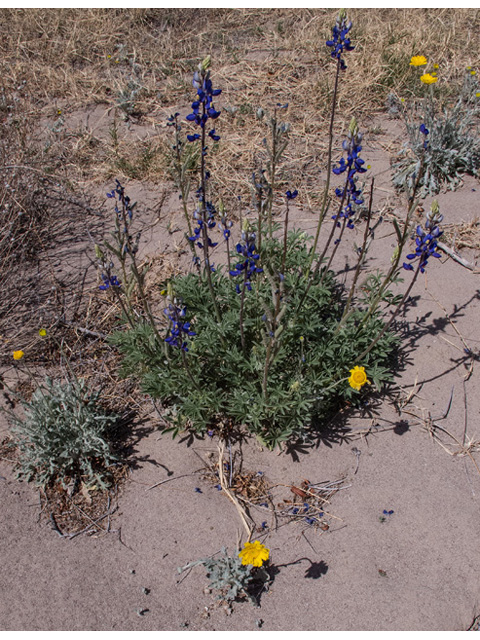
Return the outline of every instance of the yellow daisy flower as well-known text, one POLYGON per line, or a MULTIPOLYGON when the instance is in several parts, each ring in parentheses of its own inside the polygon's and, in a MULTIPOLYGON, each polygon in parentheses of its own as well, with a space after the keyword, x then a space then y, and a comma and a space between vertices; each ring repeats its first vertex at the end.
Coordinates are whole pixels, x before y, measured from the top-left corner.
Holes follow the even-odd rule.
POLYGON ((414 56, 411 58, 410 65, 415 67, 424 66, 427 64, 427 60, 425 56, 419 55, 421 56, 414 56))
POLYGON ((350 370, 350 376, 348 380, 351 387, 359 391, 363 385, 367 384, 371 384, 367 377, 364 367, 355 366, 354 368, 350 370))
POLYGON ((47 333, 46 329, 42 328, 38 332, 41 337, 44 337, 48 334, 47 333))
POLYGON ((471 70, 470 73, 472 76, 475 75, 476 75, 476 70, 471 70))
POLYGON ((420 77, 421 82, 428 85, 438 82, 438 78, 428 73, 426 73, 420 77))
POLYGON ((249 542, 245 543, 244 548, 239 554, 241 560, 243 565, 252 565, 255 567, 261 567, 265 561, 267 561, 269 557, 269 550, 262 544, 258 540, 250 544, 249 542))
POLYGON ((25 353, 21 350, 18 350, 13 352, 13 356, 14 360, 19 360, 23 358, 24 354, 25 353))

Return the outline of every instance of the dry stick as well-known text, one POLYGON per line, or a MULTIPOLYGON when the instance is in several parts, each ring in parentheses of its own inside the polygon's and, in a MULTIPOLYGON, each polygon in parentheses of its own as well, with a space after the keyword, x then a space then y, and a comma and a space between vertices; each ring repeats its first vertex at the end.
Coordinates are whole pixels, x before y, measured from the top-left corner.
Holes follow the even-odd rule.
POLYGON ((466 382, 464 378, 463 382, 464 400, 464 423, 463 444, 464 448, 465 446, 467 428, 468 414, 467 403, 466 386, 466 382))
POLYGON ((451 249, 441 242, 438 242, 437 245, 439 249, 440 249, 448 255, 454 260, 466 268, 476 273, 480 272, 474 270, 474 266, 466 260, 460 256, 452 249, 451 249))
POLYGON ((194 475, 193 473, 189 473, 187 474, 183 474, 172 478, 168 478, 156 483, 155 484, 148 487, 145 491, 148 491, 166 483, 175 480, 186 477, 191 477, 189 476, 194 475))
POLYGON ((435 434, 433 430, 431 432, 433 437, 435 437, 444 450, 451 455, 455 455, 462 452, 468 455, 471 459, 480 476, 480 470, 476 462, 468 448, 463 447, 459 440, 449 432, 449 431, 433 422, 432 425, 435 429, 438 429, 442 431, 456 442, 460 448, 460 452, 455 452, 453 453, 447 450, 440 440, 435 434))
MULTIPOLYGON (((108 511, 104 514, 98 518, 85 528, 79 531, 72 534, 63 534, 66 538, 72 539, 88 531, 99 522, 107 517, 109 518, 118 508, 117 506, 113 511, 108 511)), ((107 530, 102 529, 104 532, 109 533, 110 527, 110 522, 108 522, 107 530)))
POLYGON ((253 527, 249 526, 247 519, 247 515, 244 508, 240 504, 234 493, 228 488, 224 475, 223 462, 223 458, 225 445, 222 440, 218 446, 219 452, 219 461, 218 465, 220 484, 223 490, 236 507, 247 533, 247 542, 250 542, 253 531, 253 527))

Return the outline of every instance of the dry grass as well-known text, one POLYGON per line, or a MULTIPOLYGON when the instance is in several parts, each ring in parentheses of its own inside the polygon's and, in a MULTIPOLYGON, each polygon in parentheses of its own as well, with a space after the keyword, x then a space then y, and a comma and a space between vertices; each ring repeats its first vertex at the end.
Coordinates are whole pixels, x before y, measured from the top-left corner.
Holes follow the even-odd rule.
MULTIPOLYGON (((214 85, 224 88, 220 106, 238 108, 234 116, 225 114, 221 128, 230 132, 223 139, 215 170, 222 197, 248 193, 248 177, 265 130, 253 116, 258 106, 271 109, 277 102, 291 104, 287 119, 292 123, 292 145, 284 169, 294 183, 315 192, 321 166, 332 85, 332 65, 325 44, 337 12, 332 9, 123 9, 4 9, 0 11, 2 33, 0 70, 5 89, 14 93, 27 121, 56 123, 58 109, 66 119, 88 105, 101 103, 113 109, 118 103, 118 94, 132 80, 141 88, 135 100, 135 112, 153 131, 147 146, 120 139, 116 145, 90 137, 87 130, 62 140, 61 153, 52 154, 71 170, 69 177, 109 177, 119 170, 134 178, 165 179, 165 162, 154 160, 164 149, 165 133, 162 125, 173 110, 185 110, 193 97, 190 79, 195 66, 206 54, 212 54, 214 85), (130 157, 130 166, 117 160, 130 157)), ((414 88, 408 62, 412 54, 423 53, 440 64, 442 78, 452 79, 467 65, 480 65, 480 15, 477 9, 352 9, 354 52, 348 55, 348 69, 339 99, 339 111, 345 124, 353 114, 364 119, 382 109, 387 94, 393 90, 407 96, 414 88)))

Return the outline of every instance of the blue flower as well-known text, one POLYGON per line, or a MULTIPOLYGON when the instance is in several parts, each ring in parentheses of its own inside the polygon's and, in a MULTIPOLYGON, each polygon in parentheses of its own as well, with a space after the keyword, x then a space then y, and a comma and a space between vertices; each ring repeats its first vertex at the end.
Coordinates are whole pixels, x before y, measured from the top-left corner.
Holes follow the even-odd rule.
POLYGON ((347 36, 352 26, 352 21, 347 22, 345 13, 342 10, 342 12, 337 19, 332 31, 332 39, 326 42, 326 46, 331 49, 331 57, 339 60, 341 69, 345 70, 346 66, 344 61, 341 56, 344 51, 352 51, 355 47, 351 45, 351 40, 347 36))
MULTIPOLYGON (((256 251, 255 241, 256 237, 255 233, 248 231, 242 231, 242 242, 237 243, 236 248, 237 253, 243 256, 243 260, 235 265, 235 268, 230 270, 230 275, 234 277, 240 275, 244 275, 246 288, 251 292, 251 278, 257 273, 262 273, 263 269, 257 266, 257 262, 261 256, 256 251)), ((237 293, 241 293, 241 287, 237 284, 236 289, 237 293)))
POLYGON ((106 290, 111 287, 120 287, 121 283, 118 279, 116 275, 110 276, 102 273, 103 284, 98 286, 100 290, 106 290))
POLYGON ((428 140, 427 137, 429 133, 429 131, 425 125, 425 124, 422 123, 419 128, 420 132, 425 136, 425 141, 424 139, 423 145, 424 149, 427 149, 428 144, 428 140))
POLYGON ((298 190, 294 190, 292 193, 290 190, 287 190, 286 194, 287 200, 292 200, 296 198, 298 194, 298 190))
MULTIPOLYGON (((213 105, 213 97, 220 95, 221 89, 213 89, 212 83, 208 69, 209 62, 205 61, 199 65, 199 69, 194 74, 192 83, 197 92, 197 100, 192 102, 192 113, 185 118, 203 128, 209 119, 215 120, 219 117, 221 112, 216 110, 213 105)), ((221 136, 216 136, 214 128, 209 134, 215 141, 219 140, 221 136)))
POLYGON ((438 226, 425 230, 418 224, 416 231, 416 246, 415 253, 409 254, 405 257, 409 262, 403 262, 403 268, 407 270, 414 270, 414 269, 411 263, 419 258, 419 268, 421 273, 424 273, 426 265, 428 264, 428 259, 432 256, 439 259, 441 256, 437 251, 438 239, 443 233, 438 226))
POLYGON ((191 323, 184 321, 186 313, 186 307, 179 306, 176 304, 169 304, 168 308, 163 311, 172 324, 168 332, 167 338, 165 338, 165 342, 169 344, 173 347, 177 347, 186 352, 189 351, 185 337, 190 336, 194 336, 197 334, 190 330, 191 323))
POLYGON ((339 198, 343 200, 346 204, 340 213, 331 217, 337 221, 337 226, 340 226, 339 218, 347 218, 347 228, 354 228, 352 220, 355 213, 355 205, 359 205, 363 204, 362 190, 357 185, 357 174, 365 173, 368 170, 362 166, 366 163, 360 156, 362 149, 362 134, 358 133, 358 128, 354 117, 352 119, 347 137, 342 146, 347 155, 347 159, 342 157, 336 165, 332 168, 332 172, 337 175, 347 172, 346 183, 344 187, 337 187, 334 194, 339 198))

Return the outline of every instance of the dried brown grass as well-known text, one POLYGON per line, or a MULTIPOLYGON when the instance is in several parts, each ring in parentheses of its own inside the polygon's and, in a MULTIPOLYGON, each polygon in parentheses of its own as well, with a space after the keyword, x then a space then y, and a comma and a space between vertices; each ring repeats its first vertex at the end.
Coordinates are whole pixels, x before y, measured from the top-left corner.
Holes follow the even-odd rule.
MULTIPOLYGON (((192 99, 191 74, 199 60, 208 54, 212 54, 214 84, 224 89, 220 105, 239 109, 235 115, 223 119, 222 128, 230 130, 223 140, 215 169, 221 189, 237 193, 247 191, 248 175, 265 130, 253 116, 258 107, 271 108, 278 103, 290 102, 288 118, 292 125, 292 147, 284 168, 293 181, 314 191, 322 161, 332 85, 332 66, 325 44, 337 12, 331 9, 2 9, 0 15, 3 36, 0 45, 0 67, 5 85, 13 91, 24 82, 29 104, 28 118, 53 118, 58 107, 68 114, 95 102, 114 107, 119 92, 132 78, 143 87, 135 106, 147 121, 161 125, 174 109, 186 108, 192 99)), ((449 80, 467 65, 480 65, 480 15, 478 9, 352 9, 354 52, 348 55, 347 81, 339 94, 339 111, 345 124, 353 114, 364 119, 382 109, 386 95, 393 90, 406 95, 413 90, 409 65, 410 55, 421 53, 440 64, 442 77, 449 80)), ((112 162, 105 144, 82 145, 77 139, 77 145, 70 145, 71 169, 82 164, 82 177, 94 173, 103 177, 112 173, 112 162)), ((152 179, 164 177, 165 164, 144 167, 142 177, 152 179)), ((129 142, 121 151, 125 156, 141 158, 143 152, 129 142)), ((162 152, 158 137, 164 137, 162 128, 153 139, 153 154, 162 152)))

